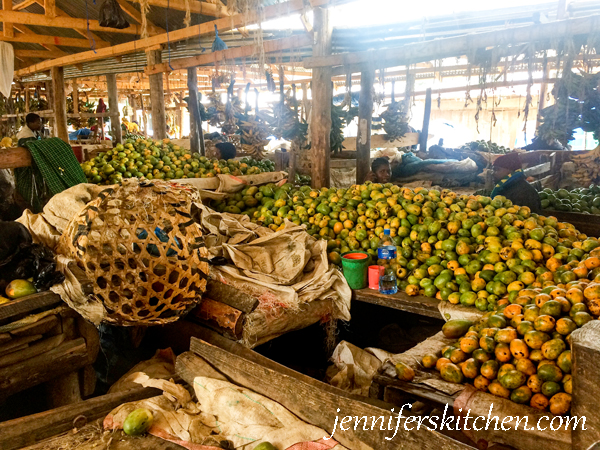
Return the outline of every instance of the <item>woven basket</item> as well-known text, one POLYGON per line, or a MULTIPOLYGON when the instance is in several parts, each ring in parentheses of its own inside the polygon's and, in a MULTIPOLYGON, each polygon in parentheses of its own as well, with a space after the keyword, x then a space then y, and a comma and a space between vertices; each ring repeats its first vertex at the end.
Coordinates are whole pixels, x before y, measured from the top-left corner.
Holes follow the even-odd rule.
POLYGON ((65 230, 61 239, 59 251, 73 258, 93 283, 93 296, 102 302, 106 311, 105 322, 127 326, 166 324, 175 321, 199 302, 205 289, 209 268, 207 259, 208 254, 200 228, 192 218, 192 207, 195 197, 189 187, 162 181, 145 182, 134 179, 124 180, 122 185, 108 188, 100 193, 97 199, 92 201, 73 219, 65 230))

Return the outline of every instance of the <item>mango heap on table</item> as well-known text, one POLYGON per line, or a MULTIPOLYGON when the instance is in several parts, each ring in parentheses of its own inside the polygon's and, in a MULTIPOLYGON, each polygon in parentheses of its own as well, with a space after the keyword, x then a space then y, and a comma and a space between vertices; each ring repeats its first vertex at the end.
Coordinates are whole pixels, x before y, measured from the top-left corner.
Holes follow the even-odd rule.
MULTIPOLYGON (((436 369, 444 380, 457 383, 469 382, 482 391, 558 415, 567 414, 570 409, 572 389, 570 334, 574 331, 600 315, 600 248, 590 251, 590 255, 572 269, 578 273, 578 279, 564 283, 550 284, 543 288, 527 288, 515 291, 499 301, 493 312, 488 312, 476 325, 464 320, 451 320, 444 325, 443 330, 445 336, 452 339, 460 337, 458 341, 442 349, 441 354, 426 354, 422 360, 422 368, 427 369, 436 369)), ((406 371, 404 367, 398 369, 398 378, 403 379, 406 371)))
POLYGON ((166 180, 175 179, 215 177, 219 174, 246 175, 253 175, 274 170, 274 163, 269 160, 257 161, 251 158, 243 158, 239 160, 222 160, 210 159, 173 144, 169 139, 160 140, 144 139, 127 139, 124 144, 117 144, 114 149, 101 153, 89 161, 83 162, 81 166, 89 182, 97 184, 114 184, 125 178, 135 177, 149 179, 162 179, 166 180))
MULTIPOLYGON (((494 310, 500 299, 507 295, 513 296, 526 287, 540 288, 559 283, 567 283, 587 276, 587 272, 578 267, 579 262, 600 244, 597 240, 581 234, 571 224, 559 223, 555 218, 532 215, 529 208, 516 206, 507 198, 459 195, 448 190, 409 189, 389 184, 366 183, 346 189, 312 189, 306 185, 296 190, 289 183, 279 187, 272 184, 247 188, 228 199, 214 204, 215 210, 248 215, 252 221, 275 230, 283 229, 285 219, 299 225, 306 224, 308 234, 327 240, 330 262, 340 264, 340 254, 353 250, 364 250, 374 258, 385 228, 389 228, 392 239, 397 247, 397 259, 390 263, 379 261, 382 266, 388 264, 396 271, 399 287, 410 295, 423 295, 488 311, 494 310)), ((599 273, 600 269, 593 268, 593 278, 599 273)))

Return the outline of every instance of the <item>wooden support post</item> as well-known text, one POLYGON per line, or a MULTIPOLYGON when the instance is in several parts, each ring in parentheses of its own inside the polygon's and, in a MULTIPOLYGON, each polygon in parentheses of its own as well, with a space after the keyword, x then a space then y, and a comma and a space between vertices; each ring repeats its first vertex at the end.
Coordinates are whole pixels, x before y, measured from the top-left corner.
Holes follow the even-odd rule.
POLYGON ((30 95, 30 91, 29 87, 26 87, 25 90, 25 112, 28 113, 29 113, 30 95))
POLYGON ((140 93, 139 96, 141 109, 142 111, 142 122, 140 126, 141 128, 143 123, 143 132, 146 136, 148 135, 147 124, 147 118, 144 103, 143 94, 140 93))
POLYGON ((122 142, 122 131, 119 117, 118 92, 116 74, 107 74, 106 77, 108 96, 108 107, 111 114, 111 127, 113 142, 118 144, 122 142))
POLYGON ((594 320, 571 334, 572 343, 571 347, 573 362, 572 370, 573 380, 573 386, 571 412, 571 417, 580 420, 578 426, 572 425, 572 450, 586 450, 591 449, 592 445, 600 441, 600 417, 597 413, 597 403, 595 394, 598 390, 600 379, 600 373, 597 369, 598 361, 600 357, 600 322, 594 320), (585 416, 584 430, 581 422, 585 416))
POLYGON ((73 79, 72 84, 72 89, 73 109, 73 113, 75 114, 79 114, 79 96, 77 79, 73 79))
POLYGON ((369 172, 370 168, 371 135, 371 131, 373 108, 373 85, 375 77, 375 71, 369 68, 361 72, 361 87, 359 101, 358 126, 357 140, 356 145, 357 155, 356 166, 357 164, 356 179, 357 184, 364 183, 369 172))
MULTIPOLYGON (((14 36, 14 30, 13 25, 12 23, 4 22, 3 25, 3 35, 6 37, 13 38, 14 36)), ((2 0, 2 9, 6 11, 12 11, 12 0, 2 0)))
MULTIPOLYGON (((312 188, 330 187, 330 153, 331 111, 333 88, 331 80, 331 67, 323 67, 313 70, 311 122, 311 156, 312 188)), ((320 8, 314 8, 315 31, 314 35, 313 56, 327 56, 331 54, 331 42, 332 30, 328 10, 320 8)))
POLYGON ((546 53, 543 59, 543 69, 542 82, 540 87, 540 91, 538 105, 538 111, 536 119, 536 135, 541 122, 541 112, 545 106, 545 100, 547 93, 547 83, 546 81, 548 77, 548 58, 546 53))
POLYGON ((137 119, 137 115, 136 98, 134 94, 130 94, 128 97, 130 108, 131 109, 130 120, 133 121, 137 119))
POLYGON ((428 132, 431 112, 431 102, 432 92, 431 88, 427 88, 426 92, 425 107, 422 130, 419 139, 419 151, 425 152, 427 149, 428 132))
POLYGON ((198 90, 197 67, 192 67, 187 69, 187 82, 189 93, 190 131, 190 148, 192 153, 199 153, 203 156, 205 155, 204 136, 203 138, 202 122, 198 105, 198 90))
POLYGON ((53 101, 54 99, 53 106, 55 121, 54 125, 55 129, 55 136, 58 137, 68 143, 67 119, 64 74, 64 67, 53 67, 51 70, 53 101))
MULTIPOLYGON (((167 137, 166 130, 166 122, 164 97, 163 76, 161 72, 157 74, 149 75, 150 85, 150 97, 152 112, 152 121, 153 135, 154 139, 163 139, 167 137)), ((147 59, 148 65, 160 64, 162 61, 160 50, 151 50, 147 52, 147 59)))

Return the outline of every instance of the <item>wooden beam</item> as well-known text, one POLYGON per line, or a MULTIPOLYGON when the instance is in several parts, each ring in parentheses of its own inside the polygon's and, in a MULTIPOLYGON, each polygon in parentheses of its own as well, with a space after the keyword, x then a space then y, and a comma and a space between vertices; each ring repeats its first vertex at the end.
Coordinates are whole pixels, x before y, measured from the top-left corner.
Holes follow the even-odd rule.
POLYGON ((37 58, 48 59, 57 58, 65 55, 65 52, 59 51, 34 50, 14 50, 15 56, 20 57, 37 58))
POLYGON ((12 8, 14 11, 18 11, 22 9, 24 9, 41 0, 26 0, 13 6, 12 8))
MULTIPOLYGON (((257 23, 259 19, 263 21, 293 14, 302 11, 304 7, 304 0, 288 0, 287 2, 279 3, 265 7, 259 17, 259 13, 255 11, 245 14, 236 14, 226 18, 218 19, 171 32, 167 35, 163 34, 105 48, 79 53, 76 57, 70 56, 44 62, 16 71, 16 76, 20 77, 47 70, 55 66, 63 66, 86 62, 94 61, 126 54, 146 49, 153 46, 181 41, 193 37, 211 35, 214 31, 214 25, 220 31, 227 31, 242 26, 248 26, 257 23)), ((350 0, 312 0, 313 7, 326 6, 331 3, 339 4, 354 1, 350 0)))
POLYGON ((356 141, 357 158, 356 161, 356 181, 358 185, 364 183, 370 170, 371 132, 373 109, 373 86, 375 78, 375 70, 372 66, 361 73, 361 87, 359 99, 358 130, 356 141))
POLYGON ((43 4, 45 12, 45 15, 50 18, 56 18, 57 14, 55 0, 44 0, 44 4, 43 4))
MULTIPOLYGON (((318 189, 330 186, 330 155, 331 151, 330 140, 331 124, 332 126, 331 113, 333 86, 331 80, 331 68, 323 67, 313 71, 311 126, 311 165, 312 187, 318 189)), ((332 28, 329 18, 328 10, 320 8, 314 8, 314 36, 313 55, 326 56, 331 54, 332 28)))
MULTIPOLYGON (((0 22, 3 22, 3 35, 6 37, 14 37, 14 32, 13 23, 3 20, 0 19, 0 22)), ((0 13, 7 11, 12 11, 12 0, 2 0, 2 11, 0 11, 0 13)))
POLYGON ((188 97, 188 107, 190 115, 190 147, 191 153, 201 153, 200 136, 202 136, 201 120, 198 105, 198 88, 197 67, 191 67, 187 69, 187 84, 189 92, 188 97))
MULTIPOLYGON (((44 15, 18 11, 4 10, 0 12, 0 22, 7 22, 48 27, 74 29, 87 30, 88 26, 88 21, 84 19, 62 16, 51 17, 44 15)), ((100 31, 110 33, 117 33, 139 35, 141 32, 141 25, 131 25, 125 29, 120 29, 101 27, 97 20, 89 20, 89 29, 93 31, 100 31)))
MULTIPOLYGON (((0 41, 27 43, 31 43, 43 45, 46 44, 82 48, 90 48, 90 43, 88 40, 72 38, 68 38, 34 34, 20 34, 13 37, 0 36, 0 41)), ((70 55, 38 64, 48 64, 48 67, 43 70, 48 70, 52 67, 60 66, 60 64, 53 64, 52 61, 64 60, 71 60, 72 65, 77 61, 73 61, 74 57, 75 56, 70 55)), ((97 51, 110 47, 109 43, 104 41, 96 42, 97 51)), ((36 64, 29 67, 35 67, 39 65, 36 64)), ((22 70, 28 70, 28 68, 22 70)))
MULTIPOLYGON (((190 0, 190 11, 194 14, 200 14, 205 16, 218 17, 229 16, 231 15, 227 7, 202 1, 190 0)), ((186 6, 184 1, 180 0, 148 0, 149 5, 165 8, 169 7, 169 9, 180 11, 186 11, 186 6)), ((135 3, 140 3, 140 0, 129 0, 135 3)))
POLYGON ((72 80, 72 89, 73 109, 73 113, 75 114, 79 114, 79 95, 77 79, 76 78, 72 80))
POLYGON ((423 124, 421 131, 419 142, 419 150, 422 152, 427 151, 427 147, 428 133, 431 111, 432 92, 431 88, 427 88, 426 92, 425 105, 424 113, 423 124))
MULTIPOLYGON (((102 40, 99 36, 90 31, 79 29, 74 29, 75 33, 76 32, 88 40, 93 39, 95 43, 102 42, 107 42, 102 40)), ((58 16, 71 17, 58 7, 55 7, 55 11, 58 16)), ((40 4, 41 6, 43 0, 37 0, 38 4, 40 4)))
POLYGON ((118 93, 116 78, 116 74, 107 74, 106 77, 108 96, 108 104, 109 112, 114 115, 111 119, 111 129, 113 136, 113 142, 122 143, 122 131, 119 116, 118 93))
MULTIPOLYGON (((142 18, 141 13, 125 0, 117 0, 123 11, 140 24, 142 23, 142 18)), ((162 34, 167 32, 162 28, 157 26, 153 23, 147 20, 147 30, 150 35, 162 34)))
MULTIPOLYGON (((150 98, 152 111, 151 115, 152 117, 153 139, 164 139, 167 137, 166 132, 166 121, 165 110, 164 93, 163 78, 162 74, 149 75, 150 83, 150 98)), ((147 58, 148 64, 161 64, 161 50, 152 50, 147 52, 147 58)))
POLYGON ((54 101, 53 108, 55 115, 54 128, 55 126, 55 136, 61 139, 67 143, 69 142, 67 127, 66 97, 65 93, 64 72, 64 68, 60 67, 53 67, 51 70, 52 84, 54 101))
POLYGON ((310 68, 340 66, 371 63, 381 68, 391 67, 469 54, 474 50, 478 48, 492 47, 500 44, 505 45, 543 41, 549 46, 558 39, 570 36, 594 33, 600 26, 600 14, 584 17, 533 25, 511 27, 505 29, 486 32, 466 34, 454 37, 411 43, 400 47, 352 53, 345 53, 327 56, 315 56, 304 60, 304 68, 310 68))
MULTIPOLYGON (((252 56, 259 51, 258 46, 254 44, 242 46, 200 55, 192 57, 173 60, 171 63, 165 63, 147 67, 144 73, 153 74, 171 71, 171 67, 175 70, 185 69, 208 64, 214 64, 223 61, 252 56)), ((307 34, 301 34, 290 37, 280 39, 265 41, 263 43, 264 53, 271 53, 293 48, 298 48, 310 45, 313 39, 307 34)))

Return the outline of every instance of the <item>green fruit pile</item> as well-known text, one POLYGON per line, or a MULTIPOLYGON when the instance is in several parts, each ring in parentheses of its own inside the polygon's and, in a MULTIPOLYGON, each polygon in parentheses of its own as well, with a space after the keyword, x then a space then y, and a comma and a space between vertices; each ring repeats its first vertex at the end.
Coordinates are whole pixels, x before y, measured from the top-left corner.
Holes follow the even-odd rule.
POLYGON ((503 154, 507 153, 511 151, 511 149, 497 144, 491 141, 480 140, 476 140, 465 144, 459 150, 470 151, 475 151, 488 153, 499 154, 503 154))
POLYGON ((228 200, 214 203, 215 210, 248 215, 252 221, 275 230, 283 229, 285 219, 298 225, 306 224, 308 234, 328 240, 329 261, 339 264, 341 254, 354 250, 364 250, 374 258, 385 228, 390 229, 390 235, 397 248, 397 260, 387 264, 396 272, 400 289, 411 295, 423 295, 467 306, 474 306, 483 311, 492 311, 503 296, 513 296, 526 287, 542 287, 549 283, 567 283, 580 277, 573 267, 592 250, 600 245, 598 241, 581 234, 571 224, 559 223, 555 218, 532 215, 529 208, 515 206, 504 197, 460 196, 448 190, 412 190, 389 184, 366 184, 344 189, 327 189, 315 190, 305 185, 296 190, 289 183, 279 187, 272 184, 247 188, 228 200))
POLYGON ((214 177, 219 174, 250 175, 274 171, 274 163, 269 160, 257 161, 251 158, 243 158, 238 161, 209 159, 198 154, 191 154, 190 150, 182 148, 166 139, 161 141, 139 138, 135 140, 129 139, 123 144, 119 144, 112 150, 101 153, 89 161, 83 162, 81 166, 89 182, 96 184, 113 184, 118 183, 124 178, 138 177, 150 180, 157 179, 207 178, 214 177))
POLYGON ((549 189, 545 189, 539 193, 541 200, 542 208, 550 210, 575 212, 587 214, 600 214, 600 186, 592 184, 587 188, 578 188, 570 191, 563 189, 556 191, 549 189))

